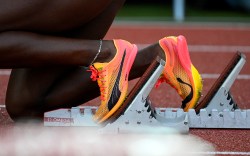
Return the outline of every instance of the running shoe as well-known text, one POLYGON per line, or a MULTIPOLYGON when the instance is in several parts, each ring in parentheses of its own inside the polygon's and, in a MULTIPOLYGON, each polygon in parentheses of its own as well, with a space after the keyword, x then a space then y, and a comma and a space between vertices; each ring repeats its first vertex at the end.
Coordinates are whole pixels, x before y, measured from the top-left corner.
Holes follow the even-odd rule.
POLYGON ((114 44, 116 48, 117 52, 114 58, 110 62, 100 63, 94 63, 89 69, 93 72, 91 76, 92 80, 97 80, 98 84, 100 88, 100 94, 101 104, 92 119, 98 123, 102 123, 110 118, 119 108, 123 103, 127 95, 128 85, 128 79, 131 68, 136 56, 137 52, 137 46, 128 42, 124 40, 113 40, 114 44))
POLYGON ((179 36, 177 37, 173 36, 169 36, 171 37, 166 37, 160 40, 159 39, 159 44, 165 53, 166 58, 166 62, 163 73, 159 79, 158 78, 157 86, 164 81, 171 85, 174 89, 175 88, 178 93, 183 100, 182 103, 182 107, 184 111, 188 111, 188 109, 193 108, 195 107, 201 95, 202 86, 202 79, 199 73, 195 67, 193 65, 191 61, 188 49, 186 40, 184 36, 179 36))

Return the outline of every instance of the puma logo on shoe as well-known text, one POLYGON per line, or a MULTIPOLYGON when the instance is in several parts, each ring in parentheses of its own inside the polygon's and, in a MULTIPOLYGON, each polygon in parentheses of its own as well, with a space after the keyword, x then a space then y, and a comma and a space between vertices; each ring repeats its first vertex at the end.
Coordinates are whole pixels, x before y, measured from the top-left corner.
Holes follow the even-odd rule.
POLYGON ((191 101, 193 97, 193 89, 191 85, 185 82, 180 78, 177 78, 177 80, 178 82, 186 85, 190 87, 191 90, 189 94, 182 102, 182 108, 184 109, 185 108, 187 103, 191 101))
POLYGON ((122 70, 125 59, 126 53, 126 49, 125 49, 121 62, 118 74, 113 88, 112 91, 110 98, 108 102, 108 106, 107 104, 109 110, 111 110, 118 101, 120 97, 121 93, 121 92, 119 88, 119 83, 121 78, 122 70))

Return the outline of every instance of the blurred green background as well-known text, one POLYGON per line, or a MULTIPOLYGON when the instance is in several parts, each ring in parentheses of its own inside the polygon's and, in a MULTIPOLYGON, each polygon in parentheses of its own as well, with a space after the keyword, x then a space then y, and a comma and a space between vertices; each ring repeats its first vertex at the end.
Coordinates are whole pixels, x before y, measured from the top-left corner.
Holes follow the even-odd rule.
MULTIPOLYGON (((250 0, 184 0, 184 17, 185 17, 183 21, 197 21, 226 22, 250 22, 250 0)), ((124 6, 120 11, 116 19, 127 20, 144 20, 171 21, 175 21, 174 17, 173 8, 173 4, 174 0, 127 0, 124 6)))

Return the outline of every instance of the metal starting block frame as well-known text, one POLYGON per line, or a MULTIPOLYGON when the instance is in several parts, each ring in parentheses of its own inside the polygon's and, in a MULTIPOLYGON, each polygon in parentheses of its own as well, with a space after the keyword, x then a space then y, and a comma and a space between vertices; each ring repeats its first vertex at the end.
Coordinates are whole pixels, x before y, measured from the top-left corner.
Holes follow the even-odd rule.
POLYGON ((149 99, 148 96, 161 74, 165 64, 165 62, 159 58, 155 59, 137 83, 128 96, 121 108, 108 120, 109 122, 101 125, 96 123, 91 118, 98 107, 85 106, 81 107, 74 107, 70 109, 61 109, 44 113, 44 126, 79 126, 95 127, 102 132, 107 133, 152 132, 173 132, 188 133, 189 128, 237 128, 250 129, 250 110, 239 110, 230 93, 230 89, 237 76, 247 60, 242 53, 237 53, 230 62, 221 75, 199 105, 195 109, 191 109, 187 112, 184 112, 183 109, 171 108, 153 108, 153 105, 149 99))

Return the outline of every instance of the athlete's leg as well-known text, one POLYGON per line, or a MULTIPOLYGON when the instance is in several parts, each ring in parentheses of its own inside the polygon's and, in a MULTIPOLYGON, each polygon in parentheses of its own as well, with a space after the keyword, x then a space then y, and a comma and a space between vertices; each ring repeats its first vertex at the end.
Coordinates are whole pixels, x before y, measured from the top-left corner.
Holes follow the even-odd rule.
POLYGON ((162 50, 156 40, 156 43, 149 46, 139 51, 138 52, 138 53, 135 60, 130 73, 129 78, 130 80, 133 79, 140 77, 145 71, 155 58, 158 56, 165 60, 165 56, 163 50, 162 50))
MULTIPOLYGON (((47 111, 63 107, 70 107, 75 106, 90 100, 98 96, 99 94, 99 88, 96 83, 91 81, 89 72, 88 72, 83 68, 78 67, 74 68, 44 68, 28 69, 14 70, 11 76, 7 96, 7 108, 9 113, 13 119, 17 119, 21 117, 42 117, 44 112, 47 111)), ((85 25, 84 24, 84 29, 79 29, 79 34, 75 31, 68 31, 66 36, 74 37, 74 35, 79 38, 85 38, 98 39, 103 38, 111 24, 115 14, 122 5, 124 1, 116 1, 111 3, 111 5, 98 16, 85 25)), ((158 44, 155 44, 140 51, 137 56, 130 75, 130 79, 140 77, 145 70, 158 53, 162 51, 158 44)))
MULTIPOLYGON (((90 73, 85 71, 87 70, 79 67, 75 68, 71 68, 61 68, 19 69, 13 70, 12 74, 10 78, 9 83, 6 99, 6 107, 10 115, 14 120, 24 117, 42 117, 44 112, 49 110, 58 108, 66 106, 73 106, 78 105, 91 99, 98 96, 99 92, 96 82, 92 82, 89 77, 90 73), (81 89, 73 88, 75 87, 79 87, 81 89), (60 96, 63 94, 65 96, 60 96), (60 101, 56 100, 59 99, 60 101)), ((90 20, 90 25, 97 25, 91 30, 92 26, 88 26, 88 22, 84 27, 89 30, 81 33, 81 38, 85 38, 98 39, 103 38, 112 22, 116 13, 123 4, 125 2, 123 0, 119 1, 114 1, 98 16, 91 21, 90 20), (102 18, 106 18, 105 22, 103 22, 102 18), (95 33, 97 29, 99 33, 95 33)))
MULTIPOLYGON (((41 118, 46 110, 47 111, 64 107, 70 107, 79 105, 99 96, 100 94, 99 88, 96 82, 93 82, 90 78, 90 72, 86 72, 86 68, 81 67, 73 68, 46 68, 26 69, 22 69, 14 70, 10 78, 6 100, 6 105, 9 113, 13 119, 16 119, 24 117, 34 117, 41 118)), ((160 49, 158 44, 156 44, 139 51, 130 73, 130 79, 139 78, 147 68, 152 61, 162 50, 160 49)))

